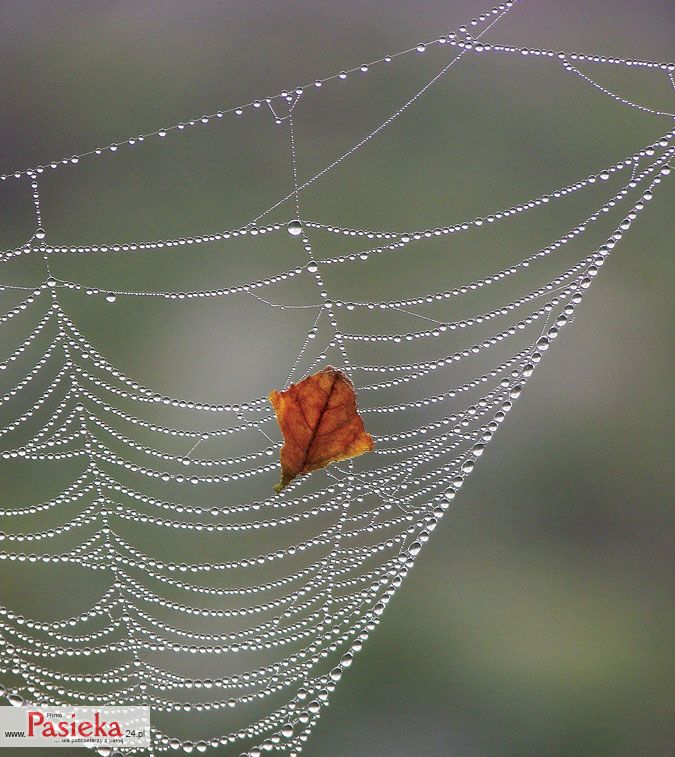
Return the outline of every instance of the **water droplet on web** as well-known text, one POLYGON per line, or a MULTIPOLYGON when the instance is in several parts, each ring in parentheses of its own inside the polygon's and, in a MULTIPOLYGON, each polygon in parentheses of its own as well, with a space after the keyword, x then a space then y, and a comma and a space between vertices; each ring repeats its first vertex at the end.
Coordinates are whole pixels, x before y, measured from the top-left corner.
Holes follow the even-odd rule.
POLYGON ((295 219, 289 222, 287 226, 287 230, 290 235, 297 236, 302 234, 303 229, 302 224, 299 220, 295 219))
POLYGON ((107 294, 105 298, 108 303, 113 303, 116 301, 116 297, 114 294, 110 293, 108 294, 107 294))

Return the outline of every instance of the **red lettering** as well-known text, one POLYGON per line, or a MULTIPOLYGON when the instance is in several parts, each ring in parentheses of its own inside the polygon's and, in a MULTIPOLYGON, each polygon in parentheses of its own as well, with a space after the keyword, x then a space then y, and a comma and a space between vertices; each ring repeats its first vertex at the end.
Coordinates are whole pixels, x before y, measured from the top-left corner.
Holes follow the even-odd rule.
POLYGON ((111 737, 122 737, 123 735, 119 722, 114 721, 110 724, 110 728, 108 734, 111 737))
POLYGON ((44 721, 44 716, 41 712, 31 711, 28 714, 28 736, 30 737, 34 736, 34 727, 41 725, 44 721))
POLYGON ((78 732, 79 736, 86 736, 90 735, 92 730, 93 726, 91 722, 84 722, 78 725, 78 732))
POLYGON ((42 729, 42 737, 54 737, 57 735, 52 721, 46 721, 42 729))
POLYGON ((54 721, 45 718, 44 714, 38 711, 28 711, 28 736, 32 737, 36 735, 36 730, 43 738, 72 737, 78 736, 85 738, 91 736, 102 738, 108 737, 123 738, 123 730, 119 721, 108 722, 100 719, 100 713, 95 711, 93 721, 87 720, 79 723, 76 719, 76 714, 72 713, 69 720, 54 721))
POLYGON ((96 712, 94 720, 95 730, 95 736, 100 737, 104 737, 107 735, 104 727, 108 724, 104 721, 99 721, 99 712, 96 712))

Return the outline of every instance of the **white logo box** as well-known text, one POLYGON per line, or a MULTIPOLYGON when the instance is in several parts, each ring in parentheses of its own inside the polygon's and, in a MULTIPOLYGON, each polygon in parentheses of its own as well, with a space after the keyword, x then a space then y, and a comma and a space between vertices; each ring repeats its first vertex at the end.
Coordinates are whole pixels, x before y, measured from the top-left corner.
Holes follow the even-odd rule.
POLYGON ((33 707, 24 705, 19 707, 11 706, 0 706, 0 747, 61 747, 68 746, 122 748, 127 747, 150 748, 150 708, 137 706, 94 707, 90 706, 62 707, 33 707))

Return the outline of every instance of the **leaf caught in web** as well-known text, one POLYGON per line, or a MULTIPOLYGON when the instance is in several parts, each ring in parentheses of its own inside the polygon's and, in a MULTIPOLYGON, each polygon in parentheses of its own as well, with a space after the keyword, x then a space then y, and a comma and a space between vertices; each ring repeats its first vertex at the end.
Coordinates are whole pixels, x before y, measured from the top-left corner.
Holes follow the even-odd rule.
POLYGON ((285 391, 272 391, 268 398, 275 410, 277 419, 284 438, 284 444, 281 451, 282 477, 275 489, 278 493, 297 476, 325 467, 331 463, 355 457, 373 450, 373 438, 365 431, 363 422, 358 412, 354 388, 345 373, 328 365, 322 370, 291 386, 285 391))

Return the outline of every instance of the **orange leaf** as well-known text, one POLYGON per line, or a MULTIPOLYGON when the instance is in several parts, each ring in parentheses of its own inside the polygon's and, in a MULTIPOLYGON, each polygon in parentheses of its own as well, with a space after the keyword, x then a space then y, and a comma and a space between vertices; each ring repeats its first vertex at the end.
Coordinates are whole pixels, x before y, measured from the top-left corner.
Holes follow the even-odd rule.
POLYGON ((285 391, 272 391, 268 398, 275 410, 277 419, 284 439, 281 455, 282 477, 275 489, 278 493, 297 476, 326 466, 334 462, 358 456, 373 449, 374 445, 371 436, 365 431, 363 422, 358 413, 354 389, 346 375, 340 370, 328 366, 322 370, 291 386, 285 391))

